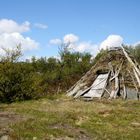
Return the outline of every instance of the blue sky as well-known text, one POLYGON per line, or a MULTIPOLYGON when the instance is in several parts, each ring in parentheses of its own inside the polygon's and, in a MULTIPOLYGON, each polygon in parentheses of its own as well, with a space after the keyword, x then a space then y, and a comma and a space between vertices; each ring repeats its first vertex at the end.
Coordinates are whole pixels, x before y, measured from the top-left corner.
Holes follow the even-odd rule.
MULTIPOLYGON (((134 44, 140 41, 140 19, 139 21, 140 15, 140 0, 0 0, 0 20, 6 19, 7 21, 3 22, 10 22, 7 20, 11 20, 15 22, 20 26, 27 21, 30 23, 29 30, 25 31, 13 30, 13 32, 4 31, 0 33, 2 34, 6 33, 10 34, 14 32, 18 32, 24 38, 28 37, 38 43, 38 49, 33 49, 37 47, 33 47, 32 49, 26 49, 25 54, 27 56, 33 56, 31 55, 40 56, 54 56, 58 55, 58 48, 56 43, 50 43, 50 40, 59 39, 63 42, 66 35, 73 35, 79 39, 72 41, 73 45, 70 47, 77 48, 74 50, 88 51, 94 51, 93 54, 96 54, 97 49, 104 45, 114 41, 118 41, 122 42, 126 44, 134 44), (41 28, 35 25, 36 24, 47 26, 47 28, 41 28), (111 35, 117 35, 112 37, 111 35)), ((2 28, 6 28, 6 26, 2 24, 2 28)), ((2 41, 3 37, 1 37, 0 41, 2 41)))

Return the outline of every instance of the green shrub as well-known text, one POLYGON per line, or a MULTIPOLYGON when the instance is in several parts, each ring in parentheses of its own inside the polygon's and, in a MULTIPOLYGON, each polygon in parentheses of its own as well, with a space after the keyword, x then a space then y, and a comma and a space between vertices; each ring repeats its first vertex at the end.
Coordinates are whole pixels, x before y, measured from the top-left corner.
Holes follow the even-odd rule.
POLYGON ((23 100, 36 99, 42 96, 44 93, 46 89, 44 82, 43 84, 43 79, 41 74, 36 72, 35 71, 33 66, 28 63, 18 62, 18 60, 22 54, 21 51, 21 47, 20 45, 15 48, 16 49, 10 50, 4 48, 5 54, 4 56, 0 56, 0 102, 9 102, 19 101, 23 100))
POLYGON ((41 97, 43 93, 44 88, 40 85, 42 81, 41 75, 32 71, 32 67, 30 66, 28 66, 22 63, 16 63, 6 62, 2 62, 4 63, 0 63, 0 101, 3 102, 11 102, 24 100, 35 99, 41 97))

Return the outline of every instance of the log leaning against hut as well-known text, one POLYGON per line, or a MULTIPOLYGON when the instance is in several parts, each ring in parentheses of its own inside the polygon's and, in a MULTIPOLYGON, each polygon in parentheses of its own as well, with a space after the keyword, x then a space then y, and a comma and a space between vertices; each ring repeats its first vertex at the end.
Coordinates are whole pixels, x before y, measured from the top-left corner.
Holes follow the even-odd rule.
POLYGON ((87 100, 91 100, 95 98, 101 98, 114 99, 118 98, 127 99, 133 99, 138 100, 139 98, 140 84, 140 70, 138 64, 134 58, 128 54, 126 50, 122 47, 118 47, 116 50, 116 48, 108 51, 105 56, 104 54, 91 69, 73 86, 67 91, 67 95, 69 96, 73 96, 75 98, 83 98, 87 100))

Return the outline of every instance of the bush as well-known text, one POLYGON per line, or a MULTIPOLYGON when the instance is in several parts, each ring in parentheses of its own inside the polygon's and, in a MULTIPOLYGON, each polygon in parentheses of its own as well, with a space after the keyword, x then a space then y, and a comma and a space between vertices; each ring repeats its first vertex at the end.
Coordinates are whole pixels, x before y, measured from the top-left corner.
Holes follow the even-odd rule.
POLYGON ((29 63, 18 62, 18 58, 22 55, 20 45, 13 50, 2 49, 5 51, 5 55, 3 56, 1 56, 0 63, 0 102, 8 102, 8 103, 16 101, 27 100, 32 99, 36 99, 42 96, 44 93, 46 89, 45 84, 41 82, 43 82, 42 74, 35 72, 33 66, 28 64, 29 63))
POLYGON ((32 67, 26 66, 25 64, 19 63, 4 62, 0 64, 0 101, 3 102, 11 102, 24 100, 35 99, 39 98, 41 95, 42 97, 43 89, 40 85, 41 83, 41 76, 38 74, 32 71, 32 67))

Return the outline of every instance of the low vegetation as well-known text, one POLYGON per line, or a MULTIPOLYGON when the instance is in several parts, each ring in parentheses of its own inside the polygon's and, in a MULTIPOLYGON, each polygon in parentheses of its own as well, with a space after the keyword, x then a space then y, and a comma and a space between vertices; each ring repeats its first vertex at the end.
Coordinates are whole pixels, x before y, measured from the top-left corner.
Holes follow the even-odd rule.
POLYGON ((139 109, 140 111, 140 105, 139 101, 135 101, 109 100, 107 101, 103 100, 99 100, 91 102, 87 102, 79 100, 73 100, 62 95, 49 96, 45 98, 34 101, 26 101, 17 103, 7 104, 1 104, 0 107, 1 112, 0 117, 0 121, 5 113, 5 119, 7 116, 7 124, 0 123, 0 135, 3 130, 3 133, 11 138, 11 140, 19 139, 34 140, 108 140, 138 140, 140 136, 140 114, 139 109))
MULTIPOLYGON (((19 58, 22 56, 21 47, 19 44, 16 48, 17 49, 12 50, 2 49, 5 53, 4 57, 0 55, 0 102, 4 102, 9 103, 17 101, 21 101, 25 100, 36 99, 43 97, 49 94, 52 95, 58 93, 64 92, 67 90, 87 72, 102 56, 106 57, 107 55, 107 51, 103 50, 100 51, 94 59, 92 59, 92 56, 88 53, 70 52, 68 49, 68 45, 66 44, 62 44, 62 46, 59 52, 60 59, 54 58, 51 57, 47 59, 46 57, 37 59, 34 57, 32 57, 31 61, 27 61, 23 62, 19 61, 19 58)), ((137 60, 139 64, 140 62, 140 49, 140 45, 137 45, 135 48, 131 46, 124 46, 137 60)))
POLYGON ((36 99, 43 97, 49 94, 54 95, 52 94, 59 93, 65 91, 77 81, 92 65, 91 59, 91 55, 87 53, 82 54, 77 52, 72 53, 68 51, 64 50, 61 50, 60 53, 61 60, 54 58, 47 58, 49 59, 44 58, 36 59, 34 56, 30 62, 29 61, 23 62, 19 61, 20 56, 22 55, 21 48, 19 45, 15 50, 8 50, 4 49, 6 55, 2 56, 1 55, 0 64, 0 102, 5 102, 9 103, 17 101, 21 101, 25 100, 36 99))

